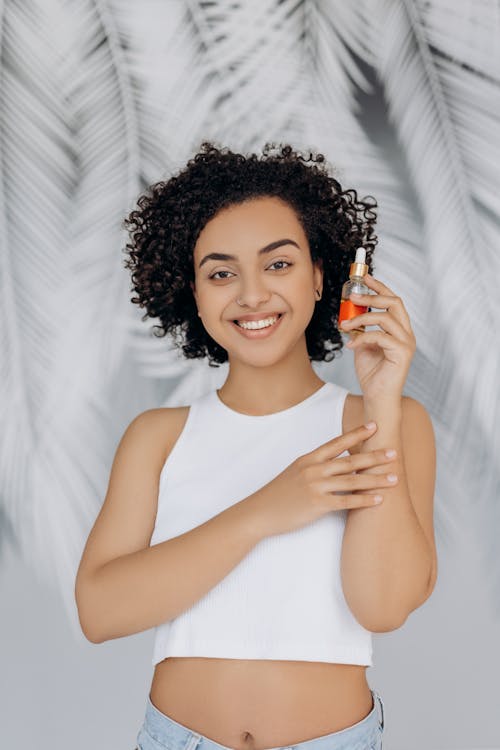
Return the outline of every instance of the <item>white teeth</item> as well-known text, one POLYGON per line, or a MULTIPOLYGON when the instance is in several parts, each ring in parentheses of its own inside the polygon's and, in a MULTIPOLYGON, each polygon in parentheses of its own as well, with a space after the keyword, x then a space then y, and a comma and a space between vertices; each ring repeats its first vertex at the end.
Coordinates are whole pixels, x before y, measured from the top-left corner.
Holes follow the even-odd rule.
POLYGON ((237 325, 244 328, 249 329, 258 329, 267 327, 273 324, 278 320, 279 316, 274 317, 258 321, 236 321, 237 325))

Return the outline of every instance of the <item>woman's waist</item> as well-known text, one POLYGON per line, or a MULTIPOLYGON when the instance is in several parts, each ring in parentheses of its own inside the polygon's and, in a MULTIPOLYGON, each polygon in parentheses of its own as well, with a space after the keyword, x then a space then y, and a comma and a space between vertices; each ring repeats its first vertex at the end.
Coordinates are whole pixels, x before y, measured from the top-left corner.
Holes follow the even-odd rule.
POLYGON ((158 710, 175 721, 228 747, 236 748, 240 747, 254 750, 292 744, 350 727, 368 715, 372 708, 372 695, 366 679, 366 665, 300 661, 255 660, 184 657, 169 657, 156 665, 150 692, 150 700, 158 710))

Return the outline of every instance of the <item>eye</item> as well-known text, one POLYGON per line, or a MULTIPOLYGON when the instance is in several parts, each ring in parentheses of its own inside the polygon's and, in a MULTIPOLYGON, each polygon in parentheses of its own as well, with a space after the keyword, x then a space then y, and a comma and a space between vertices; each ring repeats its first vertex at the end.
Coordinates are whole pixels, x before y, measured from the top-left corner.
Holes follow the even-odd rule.
MULTIPOLYGON (((232 272, 224 271, 218 271, 208 277, 210 279, 216 279, 217 276, 219 281, 229 277, 218 277, 218 274, 229 274, 232 272)), ((294 264, 287 261, 281 260, 277 260, 268 267, 271 268, 277 264, 286 264, 287 267, 294 264)), ((278 268, 277 271, 283 270, 287 270, 284 268, 278 268)))
MULTIPOLYGON (((275 261, 270 267, 277 264, 278 263, 286 264, 286 266, 292 266, 293 264, 287 261, 281 260, 277 260, 279 261, 275 261)), ((279 270, 286 270, 284 269, 276 269, 279 270)))
MULTIPOLYGON (((216 278, 217 275, 223 273, 221 274, 226 274, 231 272, 225 271, 218 271, 208 277, 209 279, 213 279, 216 278)), ((224 278, 226 278, 225 276, 224 278)))

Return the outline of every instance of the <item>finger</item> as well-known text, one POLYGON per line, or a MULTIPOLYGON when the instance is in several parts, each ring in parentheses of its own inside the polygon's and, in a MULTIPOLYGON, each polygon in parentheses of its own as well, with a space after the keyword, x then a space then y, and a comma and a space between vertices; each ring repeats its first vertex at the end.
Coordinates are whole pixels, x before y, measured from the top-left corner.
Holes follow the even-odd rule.
POLYGON ((399 304, 403 310, 405 310, 403 300, 394 290, 377 278, 368 273, 364 277, 366 284, 375 294, 369 295, 362 295, 365 297, 369 297, 369 299, 376 298, 376 300, 382 304, 395 303, 399 304))
POLYGON ((393 290, 386 284, 385 284, 379 279, 375 277, 369 273, 366 273, 363 278, 367 280, 369 286, 377 292, 390 295, 392 296, 396 296, 393 290))
POLYGON ((398 298, 398 296, 388 285, 384 283, 379 279, 368 273, 363 277, 366 281, 368 286, 376 292, 376 294, 385 295, 390 296, 388 297, 398 298))
POLYGON ((379 489, 398 485, 398 476, 392 472, 383 474, 379 473, 358 474, 356 473, 333 476, 323 481, 321 488, 323 492, 344 492, 355 493, 357 490, 363 492, 367 490, 375 492, 379 489), (395 477, 395 479, 389 479, 390 476, 395 477))
POLYGON ((385 358, 395 364, 400 364, 402 353, 402 348, 407 349, 411 357, 415 351, 416 346, 415 339, 406 336, 404 342, 391 335, 382 331, 374 330, 372 331, 356 332, 356 336, 351 339, 348 344, 350 350, 352 351, 359 347, 374 345, 378 346, 383 350, 385 358))
POLYGON ((361 306, 366 305, 372 308, 383 309, 388 309, 396 298, 389 295, 385 295, 369 293, 364 294, 351 292, 350 296, 356 304, 361 306))
POLYGON ((345 474, 351 471, 358 471, 377 466, 389 464, 396 459, 396 454, 392 455, 387 455, 386 449, 379 449, 365 453, 357 453, 345 457, 341 457, 326 461, 322 466, 323 476, 334 476, 340 474, 345 474))
MULTIPOLYGON (((412 333, 411 322, 409 316, 402 302, 398 302, 396 298, 374 295, 362 295, 356 296, 352 294, 353 302, 357 305, 363 305, 371 307, 369 313, 373 321, 373 309, 383 309, 385 313, 389 312, 393 319, 397 320, 403 329, 409 333, 412 333)), ((366 324, 371 325, 370 319, 366 319, 366 324)), ((356 315, 356 318, 361 317, 356 315)))
POLYGON ((400 347, 407 344, 407 339, 403 342, 387 333, 377 330, 361 332, 358 332, 355 338, 351 339, 349 348, 352 350, 359 346, 363 346, 373 344, 377 345, 383 349, 388 359, 392 359, 388 355, 391 353, 400 353, 400 347))
POLYGON ((384 309, 389 310, 394 317, 399 320, 402 325, 407 329, 410 325, 410 319, 405 307, 403 301, 400 297, 383 294, 359 294, 351 293, 352 301, 357 305, 361 305, 370 306, 370 308, 384 309))
POLYGON ((348 448, 368 439, 371 435, 375 434, 377 428, 376 423, 372 428, 365 424, 341 434, 322 444, 306 455, 315 461, 322 462, 339 455, 348 448))
POLYGON ((374 494, 346 494, 342 495, 334 494, 332 497, 331 506, 332 510, 341 510, 353 508, 372 507, 383 501, 383 495, 378 494, 372 495, 374 494), (382 498, 379 500, 376 498, 382 498))
POLYGON ((361 325, 379 325, 385 332, 389 333, 399 340, 403 342, 407 341, 407 331, 401 323, 393 317, 392 313, 384 312, 377 313, 371 312, 358 315, 351 319, 345 320, 341 323, 341 330, 348 331, 361 325))

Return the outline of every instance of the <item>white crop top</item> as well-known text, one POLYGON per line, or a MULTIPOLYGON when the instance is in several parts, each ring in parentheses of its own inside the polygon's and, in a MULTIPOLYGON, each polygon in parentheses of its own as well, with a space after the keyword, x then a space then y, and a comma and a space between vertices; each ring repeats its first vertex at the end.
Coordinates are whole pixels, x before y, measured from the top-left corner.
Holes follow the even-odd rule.
MULTIPOLYGON (((297 660, 372 665, 372 634, 355 619, 344 598, 340 575, 341 544, 348 510, 330 512, 301 528, 263 539, 210 591, 177 617, 155 627, 153 666, 168 656, 194 656, 219 658, 297 660)), ((161 471, 156 519, 150 546, 174 537, 194 528, 253 493, 283 471, 292 461, 342 433, 343 406, 348 390, 329 381, 306 399, 291 407, 268 415, 256 416, 242 414, 223 404, 215 389, 192 401, 185 425, 161 471)))

